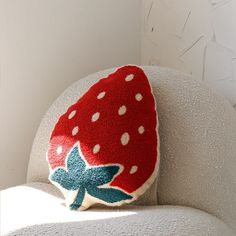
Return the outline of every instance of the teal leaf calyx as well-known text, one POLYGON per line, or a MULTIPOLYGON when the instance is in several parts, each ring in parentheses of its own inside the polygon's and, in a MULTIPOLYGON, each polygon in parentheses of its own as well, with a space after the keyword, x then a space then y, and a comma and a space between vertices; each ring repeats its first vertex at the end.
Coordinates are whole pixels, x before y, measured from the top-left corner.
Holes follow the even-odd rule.
POLYGON ((114 203, 119 202, 125 200, 132 199, 132 196, 118 189, 109 187, 109 188, 100 187, 105 184, 109 184, 113 179, 115 175, 119 172, 120 167, 117 165, 95 166, 97 167, 87 166, 81 155, 80 156, 78 145, 75 145, 69 155, 66 162, 66 168, 58 168, 51 174, 49 178, 50 180, 58 183, 61 187, 70 191, 78 190, 77 195, 73 203, 69 206, 71 210, 76 210, 81 207, 85 197, 85 193, 90 195, 107 203, 114 203))

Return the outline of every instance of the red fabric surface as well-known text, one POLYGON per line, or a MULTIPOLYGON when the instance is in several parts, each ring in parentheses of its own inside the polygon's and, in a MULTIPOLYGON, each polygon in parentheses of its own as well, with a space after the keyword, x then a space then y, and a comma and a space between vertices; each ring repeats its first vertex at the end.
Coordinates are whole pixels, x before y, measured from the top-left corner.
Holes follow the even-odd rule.
POLYGON ((120 164, 124 167, 123 171, 114 179, 110 185, 119 187, 129 193, 131 193, 143 185, 150 177, 154 171, 159 153, 157 148, 158 144, 156 129, 157 125, 157 120, 155 108, 155 103, 147 77, 141 68, 134 66, 124 66, 108 76, 100 80, 96 83, 74 104, 60 117, 52 133, 48 153, 48 159, 51 169, 61 166, 65 166, 65 158, 75 143, 80 142, 81 151, 85 159, 89 165, 120 164), (123 133, 129 133, 129 142, 125 145, 122 144, 121 137, 123 133), (92 121, 92 116, 99 111, 100 116, 96 121, 92 121), (96 153, 93 152, 94 148, 98 143, 101 149, 96 153), (119 110, 121 106, 126 106, 126 113, 121 108, 119 116, 119 110), (142 98, 140 101, 140 96, 136 99, 137 94, 141 94, 142 98), (131 172, 132 167, 136 170, 135 174, 131 172), (142 125, 145 131, 140 133, 138 130, 143 131, 141 127, 142 125), (103 92, 106 92, 102 94, 99 100, 98 95, 103 92), (75 136, 76 130, 74 127, 78 127, 78 131, 75 136), (74 137, 73 133, 74 128, 74 137))

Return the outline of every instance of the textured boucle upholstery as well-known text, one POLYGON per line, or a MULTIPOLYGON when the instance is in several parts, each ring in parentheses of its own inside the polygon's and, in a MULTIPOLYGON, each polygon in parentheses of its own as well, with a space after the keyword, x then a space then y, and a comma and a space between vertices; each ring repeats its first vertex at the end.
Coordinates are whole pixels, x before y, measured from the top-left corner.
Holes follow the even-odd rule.
MULTIPOLYGON (((234 110, 225 99, 208 88, 203 84, 187 76, 175 71, 163 68, 153 67, 143 67, 151 82, 157 101, 160 124, 161 158, 160 180, 158 186, 159 204, 185 205, 200 209, 213 215, 224 221, 236 231, 236 114, 234 110)), ((36 136, 32 150, 28 172, 28 182, 36 181, 47 182, 48 168, 45 159, 45 154, 50 133, 52 126, 69 105, 77 100, 82 95, 82 91, 86 90, 98 79, 105 76, 115 69, 111 69, 93 74, 77 82, 66 90, 60 97, 51 107, 42 122, 36 136)), ((149 191, 148 199, 154 195, 155 185, 149 191)))
POLYGON ((138 207, 128 206, 119 210, 115 208, 109 209, 94 209, 84 212, 68 211, 62 203, 63 199, 59 191, 55 187, 50 184, 40 183, 36 183, 23 186, 14 187, 1 192, 2 201, 1 210, 2 236, 10 235, 14 236, 21 235, 27 236, 42 235, 46 235, 50 236, 57 235, 82 235, 89 236, 96 235, 100 236, 107 235, 158 235, 167 236, 176 235, 187 236, 191 235, 196 236, 201 236, 205 235, 212 236, 231 236, 235 235, 231 229, 224 223, 215 217, 198 210, 185 207, 169 206, 138 207))
POLYGON ((146 72, 150 78, 153 78, 152 83, 157 100, 160 124, 161 156, 160 184, 158 188, 159 198, 159 204, 165 204, 182 205, 189 206, 203 210, 216 216, 228 223, 236 232, 236 114, 229 102, 198 81, 183 76, 177 72, 164 79, 165 69, 159 70, 158 74, 154 68, 147 68, 146 72))

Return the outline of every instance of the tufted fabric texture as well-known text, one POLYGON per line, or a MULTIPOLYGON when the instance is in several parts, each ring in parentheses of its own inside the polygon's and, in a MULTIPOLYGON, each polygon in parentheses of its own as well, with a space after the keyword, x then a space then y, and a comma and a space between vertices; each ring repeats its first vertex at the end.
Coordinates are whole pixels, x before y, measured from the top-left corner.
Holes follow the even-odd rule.
MULTIPOLYGON (((225 99, 208 88, 203 84, 183 74, 169 69, 154 67, 142 67, 151 81, 157 101, 160 124, 161 156, 161 160, 160 181, 158 185, 159 203, 163 204, 182 205, 189 206, 203 210, 219 218, 224 221, 236 231, 236 115, 234 110, 231 106, 225 99)), ((94 82, 110 73, 113 69, 93 74, 77 82, 66 90, 55 102, 51 107, 42 122, 37 133, 32 150, 28 172, 28 182, 36 181, 47 182, 48 170, 47 164, 44 158, 51 130, 53 125, 69 104, 75 102, 94 82)), ((155 202, 155 193, 156 184, 149 189, 148 195, 144 195, 144 204, 151 199, 155 202)))
MULTIPOLYGON (((28 182, 40 181, 41 182, 48 182, 48 166, 46 160, 46 154, 48 147, 50 137, 53 129, 60 116, 66 112, 68 108, 73 104, 96 82, 100 79, 105 77, 116 70, 116 68, 115 68, 99 72, 88 76, 85 78, 80 80, 74 84, 69 87, 52 105, 44 117, 41 123, 35 138, 32 149, 28 170, 28 182)), ((155 180, 151 187, 147 190, 145 194, 141 196, 134 204, 144 205, 153 205, 157 204, 157 195, 156 182, 155 180)))
POLYGON ((159 165, 159 136, 157 130, 158 125, 157 120, 155 98, 152 93, 152 89, 148 80, 142 69, 136 66, 122 66, 107 77, 101 79, 90 88, 75 104, 71 104, 66 113, 61 116, 53 130, 50 139, 50 143, 47 154, 47 158, 50 168, 50 181, 64 193, 69 208, 83 210, 87 209, 95 203, 99 202, 105 205, 118 206, 135 201, 152 185, 155 180, 158 173, 159 165))
POLYGON ((152 235, 171 236, 177 235, 186 236, 190 235, 199 236, 222 236, 232 236, 236 234, 224 223, 215 217, 199 210, 193 209, 187 207, 167 206, 138 207, 128 206, 118 209, 114 208, 110 209, 94 209, 83 212, 68 211, 62 203, 63 199, 59 191, 55 187, 50 184, 40 183, 34 183, 21 186, 10 188, 1 192, 2 201, 1 202, 1 208, 2 212, 1 217, 2 227, 1 235, 6 236, 15 236, 22 235, 26 236, 43 235, 53 236, 54 235, 87 235, 85 236, 94 235, 152 235))

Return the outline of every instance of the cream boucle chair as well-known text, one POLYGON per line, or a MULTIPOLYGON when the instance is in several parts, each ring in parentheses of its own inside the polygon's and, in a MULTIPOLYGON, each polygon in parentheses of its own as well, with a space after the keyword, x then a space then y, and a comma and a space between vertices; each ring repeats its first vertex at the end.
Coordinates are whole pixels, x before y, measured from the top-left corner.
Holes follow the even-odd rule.
POLYGON ((60 192, 47 182, 48 170, 45 154, 52 124, 57 120, 59 115, 69 105, 80 97, 83 91, 87 90, 96 80, 107 75, 112 69, 96 73, 78 81, 66 90, 53 104, 42 121, 33 144, 28 170, 28 184, 7 189, 1 192, 1 229, 2 235, 148 235, 221 235, 227 236, 236 234, 236 113, 227 101, 200 82, 178 72, 169 69, 143 66, 143 68, 151 81, 156 98, 160 121, 161 159, 160 180, 158 184, 159 206, 130 206, 123 209, 94 209, 84 212, 69 211, 63 206, 60 192))

